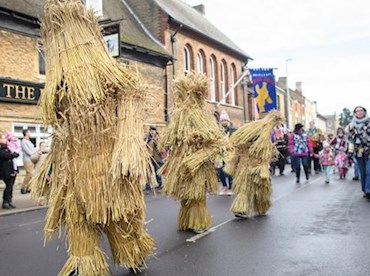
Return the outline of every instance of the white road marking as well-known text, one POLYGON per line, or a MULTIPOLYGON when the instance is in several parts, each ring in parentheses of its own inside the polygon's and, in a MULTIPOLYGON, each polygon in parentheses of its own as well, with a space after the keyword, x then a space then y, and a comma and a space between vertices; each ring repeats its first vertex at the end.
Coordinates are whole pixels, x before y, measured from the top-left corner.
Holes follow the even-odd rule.
POLYGON ((37 220, 39 221, 34 221, 29 223, 21 224, 18 226, 21 227, 27 226, 40 223, 45 222, 45 220, 37 220))
MULTIPOLYGON (((190 238, 186 239, 186 242, 192 242, 194 243, 199 239, 206 236, 210 233, 215 231, 218 228, 234 220, 235 220, 235 218, 231 218, 231 219, 225 221, 213 227, 202 233, 198 234, 195 235, 190 238)), ((305 185, 293 191, 294 192, 305 188, 310 184, 312 184, 319 181, 320 179, 321 181, 323 177, 318 177, 318 178, 312 181, 307 182, 307 185, 305 185)), ((274 200, 272 200, 272 203, 274 203, 291 194, 293 192, 289 192, 291 193, 287 193, 280 196, 274 200)))

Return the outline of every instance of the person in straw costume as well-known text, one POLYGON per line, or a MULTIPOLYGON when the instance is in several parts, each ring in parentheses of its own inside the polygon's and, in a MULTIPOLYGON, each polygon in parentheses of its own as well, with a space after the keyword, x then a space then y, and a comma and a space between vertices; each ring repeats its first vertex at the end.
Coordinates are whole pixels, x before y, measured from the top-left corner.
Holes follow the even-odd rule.
POLYGON ((98 22, 92 10, 86 10, 79 0, 47 0, 41 30, 46 56, 46 84, 40 103, 45 124, 53 126, 53 141, 50 152, 33 183, 32 193, 34 197, 46 195, 49 203, 44 231, 46 240, 50 240, 53 234, 65 226, 69 257, 59 274, 63 276, 77 271, 78 275, 108 275, 109 271, 105 255, 100 247, 102 233, 107 235, 114 263, 128 267, 136 272, 144 263, 144 258, 152 253, 154 243, 144 227, 145 205, 142 188, 147 181, 150 160, 143 137, 144 133, 144 124, 141 115, 145 112, 144 97, 146 92, 137 73, 115 61, 106 50, 98 22), (46 180, 51 164, 53 169, 50 186, 46 180))
POLYGON ((181 202, 181 206, 177 221, 178 229, 183 230, 191 229, 196 232, 202 232, 209 228, 212 222, 206 204, 206 197, 207 193, 217 193, 218 183, 214 162, 216 156, 221 152, 226 152, 228 147, 228 143, 214 117, 206 108, 207 82, 206 76, 192 73, 186 76, 176 79, 174 83, 174 94, 175 108, 172 115, 172 120, 162 135, 158 148, 162 150, 168 149, 169 153, 168 157, 160 172, 165 175, 165 182, 163 192, 167 195, 181 202))
POLYGON ((231 160, 225 165, 225 172, 233 176, 233 191, 237 194, 231 206, 231 210, 236 217, 245 218, 252 214, 253 211, 260 215, 265 215, 271 204, 270 200, 271 192, 271 174, 269 170, 269 165, 272 158, 278 154, 277 150, 271 140, 272 131, 277 124, 281 123, 283 119, 278 111, 270 111, 266 117, 260 120, 249 123, 241 127, 231 136, 230 140, 235 148, 234 154, 231 160))

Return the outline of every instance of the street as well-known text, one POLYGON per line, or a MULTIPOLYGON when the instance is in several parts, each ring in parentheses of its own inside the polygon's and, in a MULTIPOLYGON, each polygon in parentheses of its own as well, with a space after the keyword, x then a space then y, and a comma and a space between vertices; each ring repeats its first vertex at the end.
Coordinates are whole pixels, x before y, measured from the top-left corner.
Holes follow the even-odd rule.
MULTIPOLYGON (((147 259, 147 268, 137 275, 229 275, 366 275, 370 275, 370 246, 369 231, 370 227, 369 202, 363 198, 359 181, 352 181, 352 174, 348 175, 346 180, 339 180, 339 175, 332 175, 331 184, 325 184, 323 174, 312 175, 308 184, 301 175, 301 184, 296 184, 294 175, 286 171, 286 176, 273 176, 273 205, 265 216, 238 220, 228 211, 234 196, 209 196, 208 205, 213 218, 213 226, 207 233, 199 234, 177 231, 176 226, 178 204, 171 199, 158 194, 146 195, 147 209, 147 227, 156 243, 156 249, 153 257, 147 259)), ((0 274, 10 276, 24 276, 57 275, 67 258, 65 241, 56 237, 44 247, 42 243, 45 209, 0 217, 0 274)), ((116 268, 109 259, 112 275, 131 275, 130 271, 121 267, 116 268)), ((110 260, 109 247, 105 239, 102 245, 110 260)))

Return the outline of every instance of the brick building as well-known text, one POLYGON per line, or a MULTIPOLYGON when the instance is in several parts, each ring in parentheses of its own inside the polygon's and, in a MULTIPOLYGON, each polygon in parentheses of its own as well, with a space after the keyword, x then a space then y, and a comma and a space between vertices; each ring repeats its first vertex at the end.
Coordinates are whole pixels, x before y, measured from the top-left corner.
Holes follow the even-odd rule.
MULTIPOLYGON (((248 62, 251 58, 241 49, 207 20, 204 14, 204 6, 191 7, 180 0, 126 0, 126 2, 131 8, 153 36, 164 45, 168 52, 170 52, 174 58, 172 70, 168 70, 168 76, 172 78, 193 71, 206 74, 209 80, 209 88, 208 99, 210 110, 227 110, 231 118, 235 124, 239 125, 248 119, 248 95, 246 87, 239 85, 235 87, 227 98, 223 100, 226 93, 230 90, 240 77, 246 68, 248 62)), ((169 92, 168 97, 169 108, 173 107, 172 94, 169 92)), ((168 88, 171 92, 171 84, 169 81, 168 88)))
MULTIPOLYGON (((16 133, 17 137, 22 138, 22 130, 28 128, 31 133, 31 140, 36 146, 42 140, 47 139, 50 135, 49 131, 42 125, 40 111, 37 104, 45 82, 45 66, 40 36, 40 23, 38 18, 43 16, 44 0, 35 0, 31 5, 28 1, 16 0, 11 1, 0 0, 0 50, 1 54, 0 65, 0 131, 10 130, 16 133)), ((166 72, 168 64, 173 57, 166 51, 165 47, 147 35, 140 24, 122 1, 104 0, 103 13, 104 23, 108 25, 115 22, 120 24, 121 49, 119 61, 136 67, 152 86, 151 90, 154 108, 149 113, 148 123, 165 124, 167 111, 164 95, 167 91, 167 83, 166 72)))

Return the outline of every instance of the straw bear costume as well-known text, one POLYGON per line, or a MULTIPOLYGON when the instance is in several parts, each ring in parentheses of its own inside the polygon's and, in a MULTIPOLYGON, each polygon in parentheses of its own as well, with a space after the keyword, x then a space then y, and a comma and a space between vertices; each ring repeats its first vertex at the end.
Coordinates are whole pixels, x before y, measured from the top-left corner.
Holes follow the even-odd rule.
POLYGON ((45 230, 45 239, 49 240, 55 232, 65 226, 69 248, 69 257, 59 275, 68 275, 74 271, 78 271, 78 275, 108 275, 109 271, 105 255, 100 248, 102 233, 107 236, 115 263, 137 270, 144 262, 145 257, 152 253, 154 242, 144 228, 145 205, 142 189, 148 179, 149 156, 143 139, 144 135, 143 119, 140 114, 144 114, 144 96, 146 92, 138 75, 114 60, 106 50, 100 28, 92 10, 86 10, 79 0, 47 0, 41 30, 46 56, 46 85, 41 97, 40 105, 43 111, 44 123, 53 127, 53 141, 50 154, 33 184, 32 192, 34 196, 46 195, 49 201, 45 230), (52 163, 52 179, 50 185, 45 179, 50 168, 52 163))

